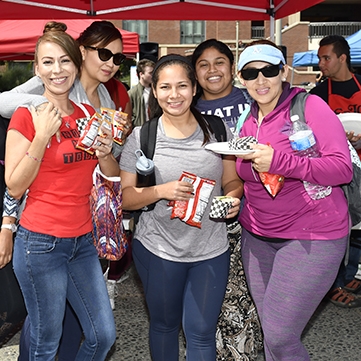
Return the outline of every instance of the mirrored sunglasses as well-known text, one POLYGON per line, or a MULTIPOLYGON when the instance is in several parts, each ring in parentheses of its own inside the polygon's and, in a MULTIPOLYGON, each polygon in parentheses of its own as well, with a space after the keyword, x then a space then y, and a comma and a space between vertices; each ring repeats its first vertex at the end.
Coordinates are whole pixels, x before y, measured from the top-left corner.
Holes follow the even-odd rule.
POLYGON ((126 58, 126 56, 124 54, 120 53, 113 54, 109 49, 103 48, 98 48, 91 46, 85 46, 83 47, 88 48, 94 50, 95 50, 98 52, 98 56, 101 61, 107 61, 111 58, 113 57, 113 61, 114 65, 120 65, 126 58))
POLYGON ((252 80, 257 79, 258 76, 260 72, 261 72, 263 76, 269 78, 274 77, 278 75, 283 66, 281 63, 280 64, 267 66, 261 69, 253 68, 242 69, 241 71, 241 75, 244 80, 252 80))

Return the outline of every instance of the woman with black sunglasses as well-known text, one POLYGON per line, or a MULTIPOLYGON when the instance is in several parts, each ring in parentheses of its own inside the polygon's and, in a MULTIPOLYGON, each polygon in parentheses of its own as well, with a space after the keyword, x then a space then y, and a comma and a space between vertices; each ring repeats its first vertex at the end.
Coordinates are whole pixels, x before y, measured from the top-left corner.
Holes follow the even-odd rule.
MULTIPOLYGON (((70 99, 76 103, 83 103, 91 105, 97 110, 101 107, 114 108, 119 99, 112 99, 104 83, 111 81, 125 57, 122 53, 123 49, 122 36, 119 30, 109 21, 95 21, 81 33, 77 40, 82 56, 82 63, 80 76, 75 81, 69 95, 70 99)), ((41 79, 36 76, 25 83, 9 91, 0 94, 1 113, 8 119, 18 106, 28 106, 32 105, 36 107, 49 101, 41 95, 45 92, 41 79)), ((71 361, 75 359, 81 341, 82 331, 79 323, 71 308, 67 306, 64 321, 64 330, 59 349, 58 361, 71 361)), ((23 328, 20 341, 20 352, 19 361, 27 361, 29 357, 30 325, 26 318, 23 328)), ((131 107, 126 89, 120 102, 124 112, 128 113, 129 117, 123 121, 127 129, 124 136, 131 131, 131 107)), ((120 149, 114 147, 112 151, 117 158, 120 153, 120 149)), ((67 27, 62 23, 55 23, 64 32, 67 27)))
POLYGON ((242 226, 241 254, 248 284, 259 314, 264 336, 264 348, 266 361, 307 361, 311 359, 301 341, 301 334, 319 304, 330 288, 335 278, 346 248, 350 224, 347 202, 340 185, 351 181, 352 175, 350 155, 343 128, 337 117, 323 100, 311 95, 306 100, 304 111, 306 122, 313 131, 321 154, 320 158, 301 157, 294 153, 290 145, 289 138, 291 128, 290 113, 292 100, 304 89, 290 87, 286 80, 288 69, 282 52, 271 42, 263 40, 251 43, 241 54, 238 65, 240 80, 255 101, 251 107, 249 116, 244 123, 240 136, 254 136, 258 141, 252 153, 237 156, 237 172, 244 182, 245 201, 239 219, 242 226), (284 176, 284 184, 277 194, 270 195, 260 179, 266 173, 284 176), (332 187, 332 193, 322 199, 312 200, 304 188, 303 181, 332 187))
MULTIPOLYGON (((107 89, 108 82, 114 81, 113 77, 119 69, 121 63, 125 60, 125 56, 122 52, 123 48, 122 36, 119 30, 110 21, 95 21, 82 32, 77 40, 82 56, 82 66, 80 75, 76 80, 70 94, 70 99, 77 103, 83 103, 91 105, 98 111, 103 107, 115 109, 115 103, 123 105, 121 110, 129 115, 127 119, 119 120, 124 124, 126 129, 124 133, 125 138, 131 131, 131 105, 126 89, 121 94, 122 99, 115 99, 115 93, 110 94, 107 89)), ((6 118, 10 118, 15 110, 19 105, 26 106, 34 105, 35 107, 47 101, 42 95, 43 93, 43 85, 41 81, 38 77, 34 76, 33 78, 11 90, 0 94, 0 101, 1 115, 6 118)), ((117 157, 119 157, 121 150, 114 143, 113 154, 117 157)), ((61 24, 64 31, 68 28, 65 23, 57 23, 61 24)), ((115 89, 113 84, 109 89, 115 89)))

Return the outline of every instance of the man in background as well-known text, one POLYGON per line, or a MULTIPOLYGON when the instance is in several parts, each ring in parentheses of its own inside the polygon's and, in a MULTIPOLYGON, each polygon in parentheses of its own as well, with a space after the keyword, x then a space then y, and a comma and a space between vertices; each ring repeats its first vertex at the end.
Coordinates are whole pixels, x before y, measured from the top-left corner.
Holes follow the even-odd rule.
MULTIPOLYGON (((318 54, 319 62, 319 68, 326 79, 309 92, 319 96, 328 103, 331 108, 336 114, 343 113, 361 113, 361 76, 354 74, 351 65, 350 48, 348 43, 343 36, 335 35, 330 35, 322 39, 319 44, 318 54)), ((361 231, 354 229, 351 233, 351 238, 348 262, 345 267, 344 260, 341 265, 336 279, 328 295, 328 299, 337 306, 349 308, 361 306, 361 299, 354 295, 361 290, 361 281, 355 277, 357 272, 361 254, 361 248, 360 243, 361 235, 361 231)), ((360 134, 355 135, 355 132, 346 132, 347 137, 357 151, 359 141, 361 138, 360 134)), ((361 150, 358 150, 360 156, 361 150)))
POLYGON ((139 79, 139 83, 135 86, 131 88, 128 92, 132 105, 132 123, 133 127, 142 125, 149 120, 149 114, 148 107, 149 97, 151 89, 152 75, 155 63, 152 61, 147 59, 143 59, 138 62, 136 69, 137 75, 139 79))

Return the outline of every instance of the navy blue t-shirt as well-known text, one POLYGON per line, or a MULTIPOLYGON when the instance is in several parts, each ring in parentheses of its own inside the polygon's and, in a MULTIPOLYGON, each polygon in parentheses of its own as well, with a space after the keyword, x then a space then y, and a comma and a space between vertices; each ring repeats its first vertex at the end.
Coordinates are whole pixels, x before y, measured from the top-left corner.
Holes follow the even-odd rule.
POLYGON ((250 106, 253 100, 248 93, 247 90, 236 87, 233 88, 230 94, 224 97, 218 99, 212 100, 204 100, 200 98, 197 102, 196 107, 202 114, 215 115, 220 117, 229 127, 233 134, 236 127, 237 122, 239 117, 246 107, 250 106))

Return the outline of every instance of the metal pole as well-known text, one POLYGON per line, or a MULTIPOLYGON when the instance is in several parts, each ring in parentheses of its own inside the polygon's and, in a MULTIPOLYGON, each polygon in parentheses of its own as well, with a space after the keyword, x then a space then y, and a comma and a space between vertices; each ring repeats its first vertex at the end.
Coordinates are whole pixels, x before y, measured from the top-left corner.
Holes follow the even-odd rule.
POLYGON ((273 0, 270 0, 270 7, 269 11, 270 17, 270 37, 271 41, 274 41, 275 29, 275 17, 274 4, 273 0))
POLYGON ((239 21, 236 21, 236 50, 235 65, 234 63, 235 69, 235 74, 237 74, 237 68, 239 53, 239 21))
POLYGON ((275 27, 276 37, 275 41, 276 45, 282 45, 282 29, 281 27, 282 23, 281 19, 277 19, 275 22, 275 27))

